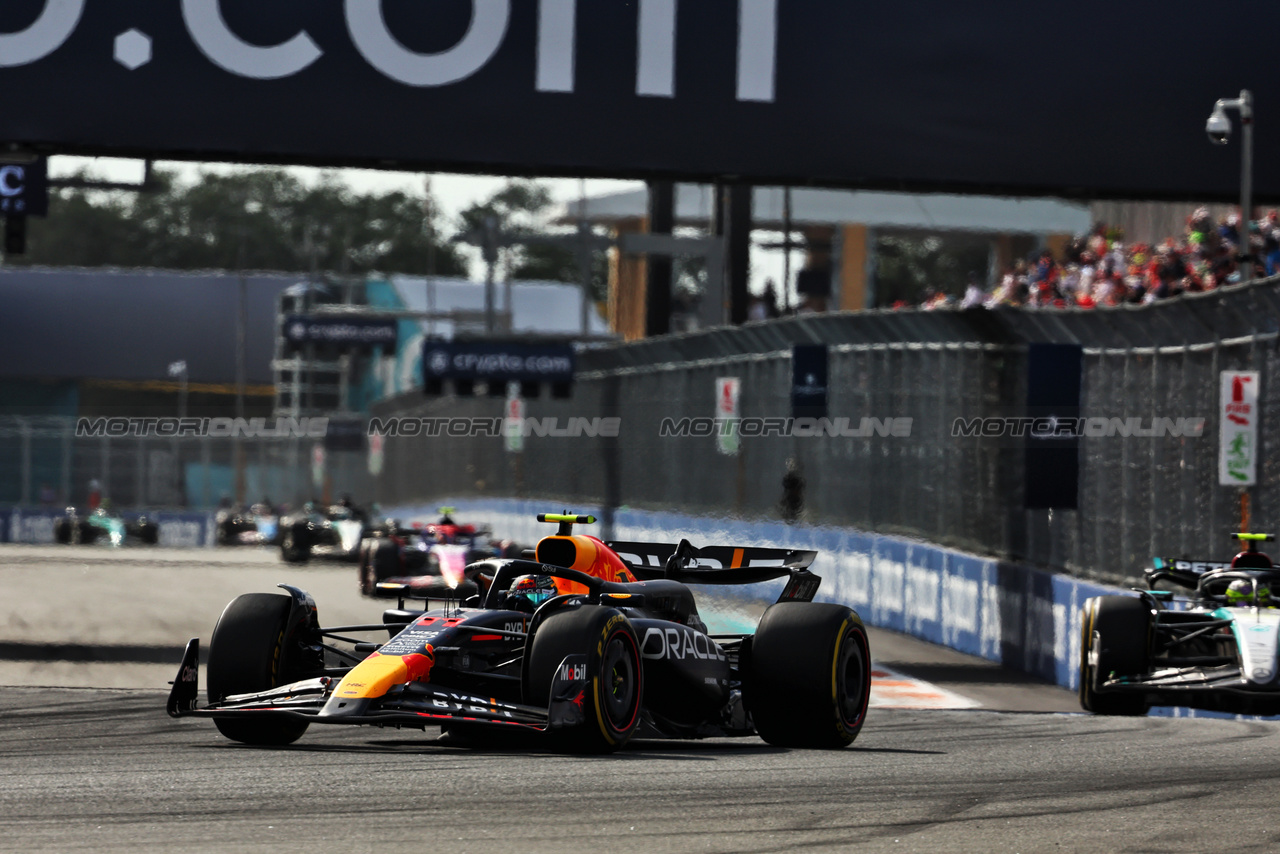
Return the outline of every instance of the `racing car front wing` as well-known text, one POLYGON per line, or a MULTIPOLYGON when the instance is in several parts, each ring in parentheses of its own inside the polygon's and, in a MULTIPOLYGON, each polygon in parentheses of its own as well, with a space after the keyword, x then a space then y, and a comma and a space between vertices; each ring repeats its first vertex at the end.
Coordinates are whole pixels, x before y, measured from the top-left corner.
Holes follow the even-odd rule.
POLYGON ((548 708, 542 708, 485 697, 416 681, 397 686, 381 698, 351 704, 350 711, 321 713, 339 680, 323 676, 260 692, 230 696, 202 708, 198 706, 198 671, 199 639, 190 640, 166 705, 171 717, 232 718, 246 716, 279 716, 320 724, 342 724, 425 728, 453 723, 485 724, 541 731, 577 726, 584 721, 583 697, 589 688, 585 655, 568 655, 554 677, 548 708))
POLYGON ((1145 694, 1152 705, 1179 706, 1242 714, 1273 715, 1280 714, 1280 685, 1254 683, 1244 678, 1239 667, 1234 665, 1224 665, 1218 667, 1159 669, 1143 676, 1124 676, 1102 682, 1097 689, 1100 693, 1134 693, 1145 694))

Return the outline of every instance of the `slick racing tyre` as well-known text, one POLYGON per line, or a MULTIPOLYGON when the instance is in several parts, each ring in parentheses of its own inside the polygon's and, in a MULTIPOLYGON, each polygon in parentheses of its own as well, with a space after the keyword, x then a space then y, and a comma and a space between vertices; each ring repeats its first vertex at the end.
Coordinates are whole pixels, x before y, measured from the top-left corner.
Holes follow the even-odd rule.
MULTIPOLYGON (((225 608, 214 630, 210 644, 207 671, 208 698, 211 703, 219 702, 228 695, 258 692, 297 680, 296 656, 290 646, 294 639, 286 637, 291 607, 290 596, 257 593, 238 596, 225 608)), ((295 741, 308 729, 308 722, 267 716, 230 718, 214 718, 220 732, 229 739, 252 745, 285 745, 295 741)))
POLYGON ((158 525, 151 522, 140 522, 138 526, 138 537, 141 542, 150 545, 154 545, 158 543, 158 525))
POLYGON ((310 547, 305 530, 305 525, 290 526, 284 533, 281 542, 281 553, 284 561, 292 563, 299 563, 306 562, 310 556, 310 547))
POLYGON ((842 748, 853 742, 864 723, 869 700, 871 665, 868 640, 863 624, 855 612, 841 605, 803 602, 776 603, 766 610, 752 639, 744 682, 746 701, 758 734, 765 741, 776 746, 830 749, 842 748))
POLYGON ((55 523, 55 542, 59 544, 70 544, 73 540, 73 525, 68 519, 58 519, 55 523))
POLYGON ((376 588, 376 577, 372 563, 372 553, 376 542, 365 540, 361 542, 358 578, 361 595, 372 596, 376 588))
POLYGON ((364 542, 361 547, 360 578, 361 592, 365 595, 374 597, 377 593, 377 583, 402 573, 397 544, 389 539, 376 539, 364 542))
POLYGON ((574 752, 609 753, 625 745, 638 726, 643 699, 643 664, 636 635, 628 619, 619 610, 589 605, 553 612, 540 622, 531 640, 524 667, 524 690, 527 703, 542 708, 549 707, 551 686, 557 670, 566 656, 586 653, 589 684, 583 699, 584 722, 579 726, 552 732, 557 746, 574 752))
POLYGON ((1085 602, 1082 618, 1079 698, 1083 709, 1100 715, 1143 716, 1150 710, 1145 698, 1141 693, 1098 693, 1097 688, 1100 683, 1113 677, 1145 675, 1149 667, 1149 641, 1151 630, 1151 614, 1149 606, 1137 597, 1115 595, 1091 598, 1085 602))

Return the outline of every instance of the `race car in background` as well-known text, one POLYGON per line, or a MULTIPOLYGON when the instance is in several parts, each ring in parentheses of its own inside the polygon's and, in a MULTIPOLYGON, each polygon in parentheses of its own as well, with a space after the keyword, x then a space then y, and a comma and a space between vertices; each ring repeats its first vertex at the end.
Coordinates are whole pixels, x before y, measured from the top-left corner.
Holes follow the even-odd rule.
POLYGON ((486 525, 460 524, 453 517, 456 508, 440 507, 438 520, 431 523, 415 522, 407 527, 396 526, 384 536, 366 539, 361 548, 358 578, 361 592, 367 596, 395 597, 406 587, 416 599, 464 599, 478 592, 473 572, 468 574, 467 567, 480 561, 496 557, 519 557, 523 549, 509 541, 492 540, 492 529, 486 525))
POLYGON ((1269 534, 1241 533, 1231 535, 1245 546, 1230 562, 1156 558, 1144 574, 1148 589, 1137 591, 1137 596, 1112 595, 1087 599, 1083 610, 1080 669, 1080 702, 1085 710, 1104 715, 1144 715, 1152 705, 1196 708, 1237 714, 1280 715, 1280 660, 1280 570, 1257 545, 1275 539, 1269 534), (1189 595, 1177 596, 1172 586, 1189 591, 1189 595))
POLYGON ((279 520, 281 556, 286 562, 299 563, 314 559, 323 559, 356 561, 360 558, 362 540, 366 537, 381 537, 394 528, 394 521, 379 518, 376 504, 369 513, 353 504, 348 496, 338 503, 326 506, 315 502, 307 502, 299 512, 284 516, 279 520))
POLYGON ((215 515, 216 541, 218 545, 274 545, 280 542, 280 521, 277 510, 266 500, 247 507, 240 506, 220 507, 215 515))
POLYGON ((54 541, 63 544, 80 544, 103 543, 118 546, 130 541, 150 545, 157 544, 159 537, 158 524, 143 514, 131 519, 111 513, 107 508, 100 507, 85 515, 78 514, 75 507, 68 506, 64 515, 54 520, 54 541))
POLYGON ((812 602, 821 580, 807 570, 817 553, 781 549, 638 543, 612 546, 572 529, 595 520, 590 516, 546 515, 538 520, 559 523, 557 534, 540 539, 533 560, 496 558, 482 562, 478 577, 481 592, 465 603, 434 610, 386 609, 380 623, 321 628, 315 601, 302 590, 282 584, 288 595, 249 593, 230 602, 213 631, 207 663, 207 705, 198 705, 199 639, 189 641, 166 707, 170 715, 210 717, 225 737, 251 745, 284 745, 299 739, 311 725, 438 726, 464 743, 502 745, 501 734, 526 736, 567 751, 610 752, 637 738, 687 739, 758 735, 771 745, 833 749, 850 745, 864 724, 869 698, 871 662, 866 632, 857 614, 845 606, 812 602), (687 583, 735 585, 787 578, 777 602, 767 608, 753 633, 709 635, 687 583), (382 642, 356 643, 353 633, 381 632, 382 642))

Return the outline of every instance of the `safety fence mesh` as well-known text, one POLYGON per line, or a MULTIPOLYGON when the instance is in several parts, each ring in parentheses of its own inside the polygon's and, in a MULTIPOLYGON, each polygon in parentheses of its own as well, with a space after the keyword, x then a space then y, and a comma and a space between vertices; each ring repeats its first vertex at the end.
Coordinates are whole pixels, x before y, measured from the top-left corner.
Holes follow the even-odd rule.
POLYGON ((504 388, 476 396, 403 394, 374 407, 386 435, 385 468, 376 480, 375 497, 387 506, 450 496, 496 496, 546 499, 549 509, 585 505, 658 509, 745 519, 779 518, 912 536, 986 555, 1111 579, 1136 576, 1153 554, 1219 559, 1233 547, 1227 535, 1240 525, 1241 489, 1218 485, 1220 373, 1231 369, 1260 372, 1259 482, 1248 490, 1254 530, 1272 530, 1280 523, 1280 461, 1269 450, 1280 447, 1280 352, 1280 281, 1273 280, 1148 306, 1090 311, 867 312, 808 316, 582 351, 572 397, 524 399, 523 440, 517 450, 490 426, 508 413, 504 388), (1040 343, 1078 344, 1084 349, 1080 415, 1151 427, 1163 418, 1188 428, 1152 436, 1149 429, 1080 438, 1078 509, 1026 509, 1026 440, 1009 436, 963 435, 956 422, 1026 414, 1028 345, 1040 343), (828 350, 828 425, 816 435, 779 434, 776 424, 791 417, 792 346, 824 343, 828 350), (718 435, 697 432, 717 415, 717 379, 733 377, 740 382, 737 453, 723 453, 718 435))
POLYGON ((316 479, 314 461, 318 440, 305 437, 215 436, 87 435, 82 422, 77 436, 77 418, 64 417, 0 416, 0 505, 59 507, 87 505, 92 490, 118 508, 183 508, 202 511, 242 494, 247 503, 262 500, 295 506, 326 494, 368 495, 372 488, 364 453, 326 451, 316 479))

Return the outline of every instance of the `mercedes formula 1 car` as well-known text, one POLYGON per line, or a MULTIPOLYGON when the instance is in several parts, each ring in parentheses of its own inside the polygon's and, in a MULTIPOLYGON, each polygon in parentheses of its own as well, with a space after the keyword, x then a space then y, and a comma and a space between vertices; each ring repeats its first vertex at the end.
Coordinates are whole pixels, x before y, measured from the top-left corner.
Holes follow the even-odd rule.
POLYGON ((1244 533, 1231 535, 1246 545, 1229 563, 1159 558, 1145 572, 1148 589, 1135 596, 1114 595, 1090 598, 1083 607, 1079 696, 1084 710, 1107 715, 1143 715, 1153 705, 1197 708, 1239 714, 1280 715, 1277 651, 1280 638, 1280 568, 1256 548, 1259 541, 1273 540, 1271 535, 1244 533), (1168 588, 1175 585, 1191 593, 1180 597, 1168 588))
POLYGON ((61 544, 79 544, 102 543, 118 546, 130 541, 151 545, 158 543, 159 535, 158 524, 144 515, 129 519, 113 514, 102 506, 83 516, 78 514, 75 507, 68 506, 65 515, 54 520, 54 541, 61 544))
POLYGON ((313 598, 300 589, 281 584, 288 594, 246 594, 228 604, 212 633, 207 665, 207 705, 198 705, 198 638, 189 642, 167 703, 169 715, 210 717, 225 737, 251 745, 284 745, 299 739, 310 725, 441 726, 451 738, 482 743, 514 734, 570 751, 611 752, 635 737, 678 738, 758 735, 773 745, 837 749, 852 742, 863 725, 868 705, 871 669, 867 635, 857 614, 844 606, 811 602, 821 580, 807 570, 817 553, 777 549, 606 542, 573 532, 573 525, 594 522, 591 516, 549 515, 537 518, 559 523, 558 533, 540 540, 533 559, 492 559, 481 563, 481 593, 438 610, 387 609, 380 623, 322 628, 313 598), (753 634, 709 635, 687 584, 744 584, 787 578, 778 601, 767 608, 753 634), (382 634, 381 644, 351 637, 365 631, 382 634))
POLYGON ((479 592, 475 577, 479 570, 467 568, 489 558, 521 556, 521 548, 508 541, 493 541, 490 527, 457 523, 453 517, 454 507, 441 507, 439 520, 429 524, 415 523, 408 527, 395 526, 382 537, 366 538, 361 547, 358 576, 361 592, 368 596, 394 598, 403 594, 422 599, 464 599, 479 592))
POLYGON ((284 516, 279 521, 279 539, 282 557, 286 562, 301 563, 314 558, 353 561, 359 560, 363 538, 383 535, 391 523, 365 511, 344 498, 340 503, 325 506, 310 501, 298 512, 284 516))

